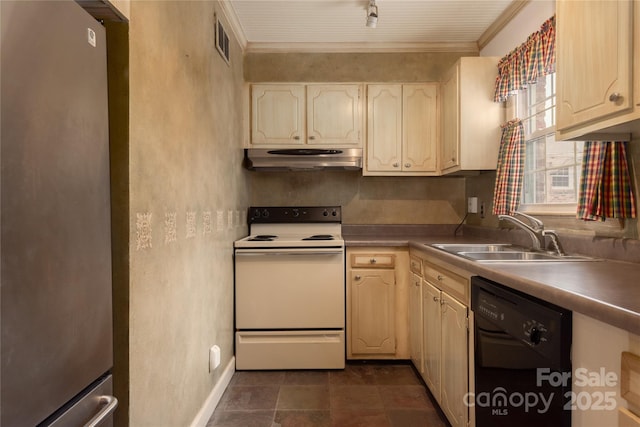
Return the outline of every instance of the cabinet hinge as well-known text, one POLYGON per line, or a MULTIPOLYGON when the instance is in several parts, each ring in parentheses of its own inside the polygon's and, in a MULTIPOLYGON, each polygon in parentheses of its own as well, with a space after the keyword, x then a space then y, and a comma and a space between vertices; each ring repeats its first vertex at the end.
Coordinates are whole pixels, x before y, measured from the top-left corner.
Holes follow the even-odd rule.
POLYGON ((470 329, 469 317, 467 317, 465 318, 466 328, 468 332, 470 329))

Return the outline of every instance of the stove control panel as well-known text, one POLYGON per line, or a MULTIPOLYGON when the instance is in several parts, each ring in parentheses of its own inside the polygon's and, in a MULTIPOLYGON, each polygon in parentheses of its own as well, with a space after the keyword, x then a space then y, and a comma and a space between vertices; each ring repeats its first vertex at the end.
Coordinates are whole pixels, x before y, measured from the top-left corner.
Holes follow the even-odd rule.
POLYGON ((337 206, 319 207, 250 207, 248 217, 248 224, 265 223, 341 223, 341 207, 337 206))

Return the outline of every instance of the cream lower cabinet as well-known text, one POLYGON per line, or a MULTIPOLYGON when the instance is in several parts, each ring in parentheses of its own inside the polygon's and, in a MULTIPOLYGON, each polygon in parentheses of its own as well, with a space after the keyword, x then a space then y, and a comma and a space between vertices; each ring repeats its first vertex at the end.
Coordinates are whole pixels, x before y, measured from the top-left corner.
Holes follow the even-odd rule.
MULTIPOLYGON (((412 252, 411 270, 416 262, 422 262, 421 292, 422 296, 422 321, 420 342, 422 346, 422 370, 413 362, 422 374, 423 379, 453 427, 467 427, 474 424, 470 416, 470 408, 464 404, 466 394, 470 391, 469 374, 470 365, 469 292, 469 273, 462 271, 452 271, 419 257, 414 257, 412 252)), ((415 308, 410 301, 410 319, 415 308)), ((414 338, 412 334, 412 347, 414 338)))
POLYGON ((438 83, 427 83, 423 84, 367 84, 367 128, 366 163, 363 175, 435 175, 437 171, 437 151, 439 130, 438 117, 438 83))
POLYGON ((405 265, 409 262, 407 250, 391 250, 387 248, 347 248, 348 269, 347 276, 347 359, 409 359, 407 318, 408 292, 408 271, 404 269, 396 269, 396 265, 405 265))
MULTIPOLYGON (((616 125, 640 118, 640 47, 636 44, 640 37, 640 1, 627 0, 605 1, 581 1, 557 0, 556 5, 557 35, 557 72, 556 139, 576 138, 586 133, 596 133, 616 125)), ((625 131, 625 129, 617 129, 613 131, 625 131)))
POLYGON ((410 359, 420 374, 423 375, 424 370, 422 341, 423 329, 423 307, 421 265, 420 259, 411 257, 410 262, 410 270, 409 303, 409 331, 410 359))
POLYGON ((467 307, 446 293, 427 282, 423 280, 424 338, 424 379, 452 426, 467 426, 468 408, 463 404, 465 395, 468 391, 468 331, 467 326, 468 312, 467 307))

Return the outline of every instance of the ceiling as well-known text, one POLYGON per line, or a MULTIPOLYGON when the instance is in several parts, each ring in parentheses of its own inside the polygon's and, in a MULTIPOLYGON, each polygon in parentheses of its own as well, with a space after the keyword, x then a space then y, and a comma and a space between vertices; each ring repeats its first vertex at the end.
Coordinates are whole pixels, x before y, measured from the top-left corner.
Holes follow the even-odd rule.
POLYGON ((530 0, 376 0, 379 18, 376 29, 365 27, 369 0, 222 0, 222 8, 232 30, 246 51, 422 51, 478 51, 530 0))

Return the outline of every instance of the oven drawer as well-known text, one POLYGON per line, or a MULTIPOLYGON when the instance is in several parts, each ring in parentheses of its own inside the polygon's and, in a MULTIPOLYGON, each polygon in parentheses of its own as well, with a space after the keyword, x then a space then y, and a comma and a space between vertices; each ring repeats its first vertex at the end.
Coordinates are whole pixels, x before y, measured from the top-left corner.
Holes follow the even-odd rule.
POLYGON ((338 249, 308 248, 310 249, 244 250, 236 250, 235 262, 236 322, 236 329, 254 330, 277 329, 344 329, 345 319, 345 275, 344 250, 338 249))
POLYGON ((242 331, 236 333, 236 370, 264 369, 345 369, 345 340, 344 331, 242 331))

